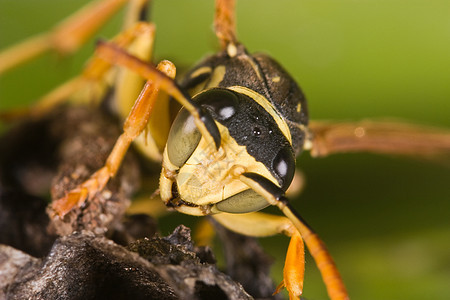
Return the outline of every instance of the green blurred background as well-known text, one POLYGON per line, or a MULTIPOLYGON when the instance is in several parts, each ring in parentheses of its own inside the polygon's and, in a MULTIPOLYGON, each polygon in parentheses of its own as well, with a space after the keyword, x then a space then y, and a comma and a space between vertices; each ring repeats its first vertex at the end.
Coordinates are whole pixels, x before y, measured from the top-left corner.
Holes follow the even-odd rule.
MULTIPOLYGON (((420 123, 450 128, 450 1, 446 0, 240 0, 237 5, 239 38, 250 51, 264 51, 275 57, 298 81, 308 98, 311 119, 356 120, 371 117, 393 117, 420 123)), ((450 169, 436 163, 364 154, 340 155, 314 160, 305 152, 298 161, 298 166, 306 175, 307 185, 301 197, 293 200, 297 208, 326 242, 338 265, 353 299, 450 299, 450 169)), ((158 26, 156 60, 167 58, 175 62, 182 72, 206 54, 214 52, 218 47, 212 28, 214 6, 212 0, 155 0, 150 14, 158 26)), ((93 51, 95 41, 91 41, 75 57, 63 58, 53 55, 47 55, 0 77, 0 109, 31 103, 51 88, 80 71, 87 56, 93 51)), ((0 49, 48 28, 87 1, 75 0, 0 0, 0 49)), ((307 258, 304 296, 308 299, 326 299, 326 292, 311 257, 307 258)), ((273 273, 279 281, 288 240, 282 236, 261 240, 269 253, 276 258, 273 273)), ((105 26, 98 36, 111 37, 120 27, 120 15, 105 26)), ((178 215, 165 218, 168 222, 181 220, 178 215)), ((193 217, 182 217, 183 222, 192 223, 193 217)), ((167 225, 166 233, 175 225, 167 225)))

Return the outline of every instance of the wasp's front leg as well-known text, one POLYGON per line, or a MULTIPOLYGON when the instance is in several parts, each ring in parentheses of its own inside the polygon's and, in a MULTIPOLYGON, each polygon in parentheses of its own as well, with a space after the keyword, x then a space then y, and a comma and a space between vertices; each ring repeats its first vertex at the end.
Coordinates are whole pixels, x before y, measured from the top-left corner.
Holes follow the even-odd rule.
MULTIPOLYGON (((67 193, 66 196, 53 202, 51 208, 53 214, 63 217, 66 214, 76 205, 81 205, 87 199, 93 198, 95 194, 103 189, 110 178, 116 174, 123 159, 130 145, 136 137, 138 137, 145 129, 154 105, 158 98, 159 92, 159 88, 157 85, 147 82, 124 124, 124 133, 118 139, 115 144, 113 149, 108 157, 105 165, 79 186, 67 193)), ((170 61, 163 61, 156 68, 170 78, 175 78, 175 67, 170 61)))
POLYGON ((305 258, 304 257, 304 246, 302 237, 290 220, 285 217, 272 215, 258 212, 244 214, 236 214, 222 213, 214 215, 212 217, 227 228, 233 231, 244 235, 256 237, 263 237, 278 234, 283 234, 291 237, 286 257, 283 273, 283 280, 278 286, 275 292, 276 294, 285 286, 291 299, 298 299, 302 293, 303 289, 304 269, 305 258))
POLYGON ((221 135, 217 126, 210 113, 203 108, 198 103, 194 102, 188 94, 182 91, 172 79, 164 74, 158 71, 153 67, 140 59, 128 53, 123 49, 114 44, 102 42, 98 44, 96 55, 108 62, 123 66, 135 72, 144 78, 154 83, 181 104, 194 117, 194 121, 202 136, 218 149, 221 144, 221 135))
MULTIPOLYGON (((342 279, 336 266, 324 243, 289 203, 287 199, 284 195, 284 191, 268 179, 256 173, 242 173, 239 177, 240 180, 266 199, 270 204, 279 208, 292 223, 298 231, 305 242, 319 269, 327 289, 328 294, 332 300, 342 300, 349 299, 348 294, 342 279)), ((285 280, 284 284, 288 283, 285 280)))

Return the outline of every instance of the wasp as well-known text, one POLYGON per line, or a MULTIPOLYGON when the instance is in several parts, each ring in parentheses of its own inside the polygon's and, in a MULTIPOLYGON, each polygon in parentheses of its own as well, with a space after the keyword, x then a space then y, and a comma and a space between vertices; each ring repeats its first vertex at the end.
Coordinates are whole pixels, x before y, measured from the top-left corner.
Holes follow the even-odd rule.
MULTIPOLYGON (((93 58, 81 76, 67 82, 28 112, 39 113, 84 86, 95 82, 97 94, 102 95, 106 86, 112 84, 105 78, 112 65, 121 65, 127 70, 116 75, 115 87, 119 106, 130 107, 130 101, 135 102, 125 121, 124 129, 105 165, 88 180, 62 198, 53 201, 51 208, 56 217, 62 217, 76 205, 81 205, 104 187, 106 183, 117 171, 124 155, 133 140, 138 139, 146 128, 151 133, 146 142, 137 142, 149 158, 161 161, 160 196, 165 205, 182 213, 199 216, 211 215, 220 223, 234 231, 253 236, 265 236, 280 233, 291 237, 281 287, 286 286, 292 299, 302 295, 304 260, 303 240, 308 247, 319 268, 331 299, 348 299, 348 294, 334 262, 324 244, 287 199, 286 192, 293 180, 295 171, 295 157, 306 149, 316 156, 324 156, 335 153, 365 151, 381 153, 432 156, 449 154, 449 133, 391 122, 353 122, 337 124, 309 121, 308 104, 302 91, 294 79, 281 65, 268 55, 250 52, 238 38, 235 30, 234 1, 216 1, 215 30, 221 49, 218 53, 206 58, 189 71, 179 83, 175 83, 175 66, 164 60, 155 68, 146 63, 150 58, 154 40, 152 24, 139 23, 129 16, 127 28, 111 42, 100 43, 93 58), (285 217, 263 214, 258 211, 268 206, 278 207, 285 217), (183 107, 175 117, 171 117, 171 110, 178 105, 183 107), (133 72, 148 80, 141 91, 142 85, 133 72)), ((106 0, 95 3, 82 13, 83 19, 73 18, 55 29, 52 35, 43 35, 31 41, 37 50, 50 46, 61 52, 73 52, 85 39, 86 32, 97 27, 97 15, 107 16, 125 1, 106 0), (95 23, 78 32, 80 19, 82 24, 95 23)), ((35 54, 30 51, 15 51, 5 51, 0 60, 4 69, 35 54)), ((145 1, 131 1, 133 7, 142 7, 145 1)))

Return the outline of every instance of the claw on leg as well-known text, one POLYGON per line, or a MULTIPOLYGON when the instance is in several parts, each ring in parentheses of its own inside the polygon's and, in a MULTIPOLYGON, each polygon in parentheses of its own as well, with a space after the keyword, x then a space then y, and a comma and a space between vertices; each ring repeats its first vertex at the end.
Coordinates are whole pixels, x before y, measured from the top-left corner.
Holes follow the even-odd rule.
POLYGON ((85 201, 93 198, 97 192, 102 190, 104 188, 110 177, 107 167, 103 167, 93 174, 90 178, 74 189, 68 192, 64 197, 59 199, 55 201, 51 204, 51 209, 54 215, 57 215, 62 218, 76 206, 81 206, 85 201))
POLYGON ((55 216, 56 215, 57 215, 62 218, 63 217, 74 207, 78 204, 79 204, 83 203, 88 193, 86 189, 75 189, 70 192, 64 197, 52 203, 51 208, 55 216))

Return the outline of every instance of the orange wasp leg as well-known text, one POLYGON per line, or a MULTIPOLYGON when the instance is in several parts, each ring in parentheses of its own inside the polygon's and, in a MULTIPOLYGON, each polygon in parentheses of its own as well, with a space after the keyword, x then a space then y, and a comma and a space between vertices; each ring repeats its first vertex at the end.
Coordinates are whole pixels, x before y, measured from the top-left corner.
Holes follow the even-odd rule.
POLYGON ((351 152, 371 152, 385 154, 391 154, 404 155, 434 159, 438 159, 442 156, 450 156, 450 132, 447 130, 421 126, 401 122, 385 121, 368 121, 341 123, 323 122, 313 121, 309 126, 312 134, 310 141, 309 148, 312 156, 325 156, 336 153, 351 152))
POLYGON ((305 261, 304 254, 304 247, 302 238, 299 232, 288 218, 259 212, 254 212, 245 214, 237 214, 221 213, 213 215, 214 219, 227 228, 235 232, 249 236, 260 237, 264 237, 279 234, 283 234, 291 237, 286 257, 283 273, 283 280, 277 288, 274 294, 278 293, 285 286, 291 299, 297 299, 302 294, 304 275, 304 265, 305 261))
POLYGON ((297 299, 300 297, 303 292, 304 272, 305 264, 304 249, 304 245, 303 240, 300 234, 296 230, 291 238, 286 256, 285 262, 285 266, 283 272, 283 278, 282 282, 278 285, 274 294, 276 294, 280 292, 282 288, 286 287, 288 291, 290 300, 297 299))
MULTIPOLYGON (((8 70, 36 57, 48 51, 54 50, 63 55, 72 53, 79 49, 100 27, 126 3, 131 0, 100 0, 90 3, 73 14, 54 27, 51 31, 34 36, 26 40, 7 49, 0 53, 0 75, 8 70)), ((142 7, 148 0, 132 0, 134 5, 142 7)))
POLYGON ((333 300, 342 300, 349 299, 344 283, 334 262, 325 245, 315 233, 310 228, 298 213, 292 207, 284 196, 284 192, 277 186, 269 180, 256 173, 245 173, 245 171, 240 174, 234 174, 244 183, 267 200, 272 205, 277 206, 292 223, 300 233, 316 263, 322 276, 322 278, 326 286, 329 297, 333 300))
POLYGON ((96 55, 108 62, 123 66, 137 73, 147 80, 151 81, 162 90, 172 97, 188 110, 193 117, 196 125, 202 135, 213 145, 218 149, 221 143, 221 138, 220 133, 216 124, 210 115, 190 98, 190 96, 181 91, 173 80, 160 72, 150 65, 136 57, 129 54, 119 47, 112 43, 100 42, 97 47, 96 55))
POLYGON ((324 242, 319 238, 293 209, 288 205, 281 203, 278 205, 285 215, 292 221, 294 225, 299 231, 311 254, 314 259, 326 286, 329 297, 333 300, 344 300, 349 299, 349 297, 343 281, 334 261, 326 247, 324 242))
MULTIPOLYGON (((75 95, 80 94, 80 91, 85 91, 88 95, 82 95, 74 101, 95 102, 101 99, 105 92, 106 83, 104 78, 106 74, 111 68, 111 64, 99 58, 94 56, 89 61, 82 74, 71 79, 56 88, 41 98, 32 107, 21 108, 0 112, 0 120, 7 121, 11 121, 26 116, 37 117, 47 112, 57 105, 70 100, 75 95), (84 97, 88 100, 79 100, 84 97)), ((149 23, 139 22, 121 33, 112 40, 117 46, 127 48, 135 42, 145 40, 148 45, 145 50, 151 55, 155 32, 155 26, 149 23)))
MULTIPOLYGON (((133 141, 146 127, 160 88, 157 84, 147 82, 124 124, 124 132, 117 140, 110 154, 107 159, 105 166, 96 171, 89 179, 76 188, 68 192, 66 196, 53 202, 52 207, 54 213, 62 217, 70 211, 74 205, 81 205, 86 199, 91 199, 95 194, 103 189, 110 178, 116 174, 125 155, 130 145, 133 141)), ((163 61, 157 67, 158 71, 162 72, 170 78, 175 78, 175 67, 170 61, 163 61)))

